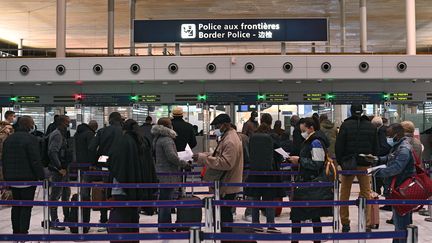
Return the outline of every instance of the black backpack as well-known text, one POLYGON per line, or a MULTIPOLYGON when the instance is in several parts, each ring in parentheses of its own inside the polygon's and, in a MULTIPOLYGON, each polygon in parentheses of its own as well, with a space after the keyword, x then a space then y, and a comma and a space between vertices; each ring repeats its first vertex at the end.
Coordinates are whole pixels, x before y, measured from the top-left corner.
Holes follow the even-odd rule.
POLYGON ((45 135, 47 136, 42 137, 39 141, 40 150, 41 158, 42 163, 44 167, 48 167, 50 163, 50 161, 48 153, 49 135, 45 135))

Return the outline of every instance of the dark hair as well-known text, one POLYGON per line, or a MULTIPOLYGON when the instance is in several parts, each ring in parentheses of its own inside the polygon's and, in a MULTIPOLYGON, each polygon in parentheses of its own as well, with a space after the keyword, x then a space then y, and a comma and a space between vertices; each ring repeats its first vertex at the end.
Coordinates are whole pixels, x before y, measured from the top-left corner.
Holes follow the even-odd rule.
POLYGON ((147 116, 145 120, 146 122, 150 121, 151 122, 152 121, 152 117, 151 116, 147 116))
POLYGON ((305 118, 300 118, 298 122, 299 125, 302 124, 306 123, 305 122, 305 118))
POLYGON ((65 115, 59 115, 58 120, 56 126, 57 124, 57 128, 58 127, 64 124, 67 119, 69 119, 69 117, 65 115))
POLYGON ((234 128, 232 129, 237 130, 237 126, 231 123, 230 126, 231 124, 231 128, 234 128))
POLYGON ((120 113, 118 112, 112 112, 109 116, 109 123, 112 124, 115 122, 122 122, 122 118, 120 113))
POLYGON ((9 110, 5 112, 4 117, 6 119, 8 119, 9 116, 12 116, 16 113, 13 111, 9 110))
POLYGON ((392 133, 398 136, 399 137, 403 137, 405 135, 405 131, 403 127, 400 123, 394 123, 390 125, 388 129, 389 131, 391 128, 392 133))
POLYGON ((127 119, 129 120, 126 120, 123 126, 123 130, 125 131, 125 134, 129 135, 134 139, 137 144, 138 148, 138 153, 143 156, 145 143, 145 139, 144 137, 140 135, 139 129, 140 129, 138 124, 135 120, 131 119, 127 119))
POLYGON ((172 124, 171 119, 167 117, 162 117, 164 118, 160 118, 157 123, 159 125, 161 125, 168 128, 172 128, 170 127, 172 124))
POLYGON ((327 114, 321 114, 319 118, 320 123, 321 122, 325 120, 328 120, 328 118, 327 114))
POLYGON ((260 126, 259 126, 255 132, 256 133, 267 133, 271 132, 271 128, 270 125, 266 124, 268 123, 262 122, 260 126))
POLYGON ((33 125, 33 121, 32 117, 26 115, 21 117, 20 118, 18 122, 17 121, 18 125, 18 130, 25 131, 29 132, 33 125))
POLYGON ((281 128, 282 126, 282 122, 280 120, 276 120, 274 124, 274 128, 281 128))
POLYGON ((314 126, 315 130, 315 131, 319 131, 320 129, 320 124, 319 117, 317 116, 312 116, 312 120, 313 119, 315 123, 315 128, 314 126))
POLYGON ((272 125, 272 116, 268 113, 263 113, 261 116, 260 122, 262 123, 260 124, 265 123, 270 126, 272 125))
POLYGON ((317 129, 318 124, 316 120, 312 117, 307 117, 309 118, 304 118, 303 122, 306 127, 308 128, 313 127, 315 131, 317 131, 320 129, 317 129))

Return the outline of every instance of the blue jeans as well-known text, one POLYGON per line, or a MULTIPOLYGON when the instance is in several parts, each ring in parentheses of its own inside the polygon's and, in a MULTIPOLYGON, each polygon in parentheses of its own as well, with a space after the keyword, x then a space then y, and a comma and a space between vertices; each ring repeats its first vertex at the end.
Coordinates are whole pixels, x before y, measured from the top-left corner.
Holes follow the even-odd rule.
MULTIPOLYGON (((406 216, 401 216, 397 213, 395 209, 393 207, 393 222, 395 227, 395 231, 407 231, 407 226, 411 224, 412 224, 412 214, 411 212, 405 215, 406 216)), ((393 243, 406 243, 407 241, 407 239, 393 239, 393 243)))
MULTIPOLYGON (((172 223, 171 218, 171 208, 167 208, 166 207, 162 208, 159 208, 158 217, 158 223, 172 223)), ((159 200, 172 200, 172 198, 174 190, 173 188, 161 188, 159 191, 159 200)))
MULTIPOLYGON (((267 223, 275 223, 275 208, 265 208, 266 214, 267 223)), ((258 208, 252 208, 252 223, 260 223, 260 209, 258 208)), ((251 200, 258 201, 272 201, 275 199, 272 197, 253 197, 253 199, 251 200)))

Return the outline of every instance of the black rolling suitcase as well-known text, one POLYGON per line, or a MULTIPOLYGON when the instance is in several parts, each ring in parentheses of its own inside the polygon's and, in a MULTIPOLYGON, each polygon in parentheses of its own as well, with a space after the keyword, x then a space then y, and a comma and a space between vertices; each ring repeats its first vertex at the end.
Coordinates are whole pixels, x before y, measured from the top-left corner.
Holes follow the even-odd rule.
MULTIPOLYGON (((71 207, 69 213, 68 221, 70 222, 77 223, 78 221, 78 207, 71 207)), ((90 208, 82 208, 83 216, 83 223, 89 223, 90 221, 90 208)), ((71 233, 78 233, 78 227, 69 227, 71 233)), ((71 199, 71 201, 78 201, 78 194, 74 194, 71 199)), ((83 233, 88 233, 90 228, 91 227, 83 227, 83 233)))
MULTIPOLYGON (((201 223, 202 219, 202 208, 185 208, 179 207, 181 208, 177 208, 177 216, 176 223, 201 223)), ((191 190, 192 191, 192 195, 187 195, 186 192, 185 188, 181 188, 181 192, 182 194, 179 198, 178 200, 202 200, 198 197, 193 195, 194 190, 193 186, 191 190)), ((189 229, 184 227, 180 227, 176 230, 183 231, 188 231, 189 229)), ((183 175, 182 178, 183 183, 187 182, 186 181, 186 175, 183 175)), ((192 175, 192 182, 194 182, 194 175, 192 175)))

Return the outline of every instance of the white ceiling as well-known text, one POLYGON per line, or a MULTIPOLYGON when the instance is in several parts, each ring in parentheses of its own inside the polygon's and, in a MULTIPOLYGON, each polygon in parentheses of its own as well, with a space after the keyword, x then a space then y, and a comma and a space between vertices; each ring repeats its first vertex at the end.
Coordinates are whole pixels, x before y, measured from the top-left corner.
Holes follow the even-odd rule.
MULTIPOLYGON (((277 18, 300 17, 329 17, 331 32, 331 45, 340 44, 340 37, 339 0, 202 0, 137 0, 136 16, 138 19, 236 18, 277 18)), ((56 0, 0 0, 0 38, 9 41, 16 43, 23 37, 25 46, 41 48, 55 48, 55 22, 56 0)), ((107 0, 67 0, 67 48, 105 48, 107 44, 107 0)), ((379 52, 403 52, 405 43, 405 0, 368 0, 368 32, 370 51, 379 52)), ((432 45, 432 0, 417 0, 416 6, 417 32, 417 43, 419 48, 432 45)), ((257 53, 276 52, 280 50, 278 44, 224 44, 218 48, 186 48, 181 51, 190 54, 244 52, 257 53)), ((127 47, 129 43, 129 0, 115 0, 115 47, 127 47)), ((346 0, 347 45, 353 47, 346 50, 353 52, 359 52, 359 0, 346 0)), ((287 50, 293 52, 308 51, 311 48, 296 48, 289 44, 287 50)), ((336 53, 339 48, 332 48, 336 53)), ((323 48, 316 51, 324 51, 323 48)))

